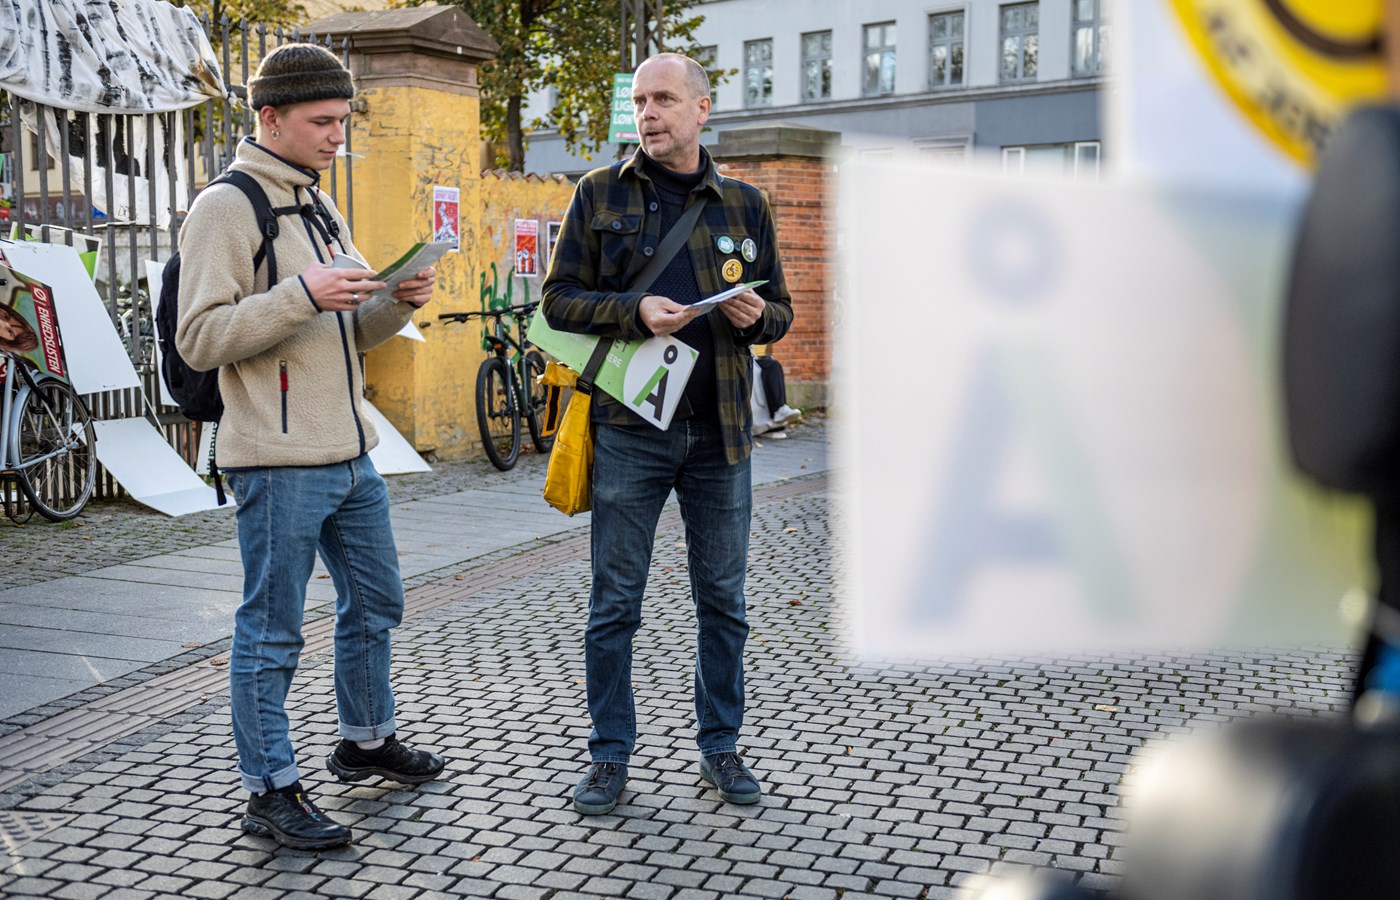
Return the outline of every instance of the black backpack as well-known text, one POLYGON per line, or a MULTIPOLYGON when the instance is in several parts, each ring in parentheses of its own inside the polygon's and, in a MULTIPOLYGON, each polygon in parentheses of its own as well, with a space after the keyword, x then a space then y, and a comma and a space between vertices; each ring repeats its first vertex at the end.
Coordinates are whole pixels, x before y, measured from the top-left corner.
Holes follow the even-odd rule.
MULTIPOLYGON (((176 402, 182 414, 192 421, 218 422, 224 409, 218 385, 218 369, 203 371, 195 369, 186 362, 179 352, 175 339, 179 318, 179 299, 180 253, 176 252, 167 263, 162 277, 160 305, 156 317, 156 325, 162 356, 161 373, 171 396, 176 402)), ((274 211, 264 190, 252 176, 242 172, 226 172, 209 184, 228 183, 239 188, 250 200, 264 240, 254 259, 255 272, 265 256, 268 268, 268 285, 277 283, 274 242, 279 233, 278 212, 299 211, 299 207, 274 211)))
POLYGON ((1288 439, 1294 462, 1308 476, 1329 488, 1375 496, 1395 493, 1400 486, 1400 253, 1395 249, 1400 220, 1400 110, 1392 106, 1357 109, 1332 138, 1320 162, 1294 253, 1284 312, 1282 362, 1288 439))

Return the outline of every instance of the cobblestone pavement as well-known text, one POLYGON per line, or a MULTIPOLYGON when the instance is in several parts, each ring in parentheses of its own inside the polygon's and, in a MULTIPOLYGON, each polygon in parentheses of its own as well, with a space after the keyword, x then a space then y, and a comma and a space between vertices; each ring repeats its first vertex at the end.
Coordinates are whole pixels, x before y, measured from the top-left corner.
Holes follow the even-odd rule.
POLYGON ((847 664, 840 646, 841 612, 833 603, 829 495, 824 478, 805 478, 756 505, 749 593, 752 633, 747 660, 750 708, 742 746, 766 787, 762 804, 744 808, 724 805, 696 774, 691 687, 694 636, 681 535, 673 518, 662 524, 634 672, 641 735, 628 790, 615 815, 586 819, 574 814, 567 798, 587 759, 581 634, 588 573, 582 538, 532 549, 519 577, 471 594, 467 588, 492 562, 419 589, 440 591, 444 603, 397 631, 395 673, 405 737, 445 751, 450 766, 443 780, 414 789, 338 785, 320 765, 336 739, 330 667, 325 655, 305 660, 289 702, 306 781, 321 806, 357 830, 354 845, 321 854, 283 849, 237 830, 244 796, 237 788, 226 704, 216 699, 0 800, 8 858, 0 872, 0 894, 64 897, 305 897, 698 898, 950 897, 970 873, 1038 865, 1070 870, 1100 888, 1115 881, 1122 835, 1117 793, 1131 753, 1155 736, 1257 710, 1278 708, 1323 716, 1342 707, 1350 664, 1343 653, 1092 659, 879 667, 847 664))

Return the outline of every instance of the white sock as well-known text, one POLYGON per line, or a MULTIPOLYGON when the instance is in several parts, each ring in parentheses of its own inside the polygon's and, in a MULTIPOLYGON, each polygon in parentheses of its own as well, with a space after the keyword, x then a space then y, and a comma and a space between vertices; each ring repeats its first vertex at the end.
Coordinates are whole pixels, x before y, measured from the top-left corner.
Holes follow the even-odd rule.
POLYGON ((355 743, 358 748, 365 750, 373 750, 381 748, 386 741, 382 738, 369 741, 356 741, 355 743))

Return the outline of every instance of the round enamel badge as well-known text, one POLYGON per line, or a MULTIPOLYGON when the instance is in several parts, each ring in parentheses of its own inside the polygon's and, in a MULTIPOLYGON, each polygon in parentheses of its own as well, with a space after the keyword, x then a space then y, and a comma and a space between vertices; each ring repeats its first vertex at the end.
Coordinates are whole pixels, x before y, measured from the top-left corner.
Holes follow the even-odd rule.
POLYGON ((734 248, 734 241, 728 236, 721 235, 717 239, 717 247, 720 253, 725 254, 729 254, 733 252, 734 248))
POLYGON ((754 262, 756 258, 756 244, 754 240, 750 238, 745 238, 741 245, 741 253, 744 259, 749 262, 754 262))
POLYGON ((726 282, 733 284, 739 282, 742 276, 742 264, 736 259, 730 259, 725 262, 722 267, 722 276, 726 282))
POLYGON ((1294 159, 1310 167, 1349 107, 1358 102, 1383 97, 1386 85, 1382 40, 1384 4, 1381 0, 1170 0, 1196 50, 1221 87, 1261 133, 1294 159))

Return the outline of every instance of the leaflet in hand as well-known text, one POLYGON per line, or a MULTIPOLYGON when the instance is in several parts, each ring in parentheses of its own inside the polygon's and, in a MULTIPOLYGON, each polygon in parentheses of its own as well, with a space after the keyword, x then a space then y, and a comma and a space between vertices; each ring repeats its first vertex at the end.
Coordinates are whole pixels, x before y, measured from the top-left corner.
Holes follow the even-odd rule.
POLYGON ((751 289, 767 283, 766 279, 738 284, 721 292, 691 304, 692 307, 705 311, 732 297, 751 289))
MULTIPOLYGON (((453 242, 417 242, 397 260, 375 275, 372 280, 386 282, 386 287, 371 293, 370 298, 392 298, 393 293, 403 281, 415 278, 418 272, 433 266, 445 252, 454 248, 453 242)), ((369 268, 356 259, 345 254, 337 254, 332 263, 333 267, 369 268)))

